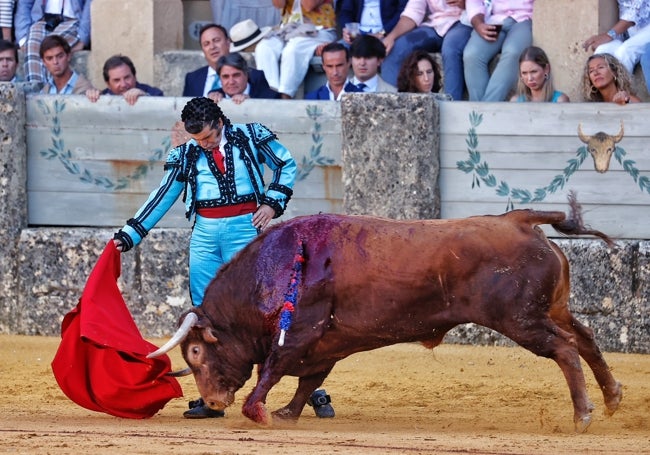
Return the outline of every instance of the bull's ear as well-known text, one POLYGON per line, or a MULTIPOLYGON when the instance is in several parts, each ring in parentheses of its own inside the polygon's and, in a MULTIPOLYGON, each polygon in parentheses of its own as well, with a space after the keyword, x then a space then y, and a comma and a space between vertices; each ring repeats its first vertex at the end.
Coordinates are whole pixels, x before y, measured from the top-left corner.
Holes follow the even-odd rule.
POLYGON ((214 332, 211 327, 205 327, 204 326, 202 336, 203 334, 203 340, 207 343, 216 343, 219 341, 218 340, 214 332))

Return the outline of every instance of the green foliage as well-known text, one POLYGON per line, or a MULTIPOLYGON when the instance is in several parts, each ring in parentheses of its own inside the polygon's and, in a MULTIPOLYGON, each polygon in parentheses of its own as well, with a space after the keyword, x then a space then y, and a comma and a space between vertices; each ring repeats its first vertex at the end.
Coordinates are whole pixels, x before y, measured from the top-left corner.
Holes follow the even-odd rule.
POLYGON ((316 105, 308 105, 306 109, 307 116, 314 122, 311 132, 312 144, 310 151, 309 156, 303 156, 302 160, 297 163, 297 168, 296 181, 304 180, 316 166, 326 166, 334 164, 334 159, 327 157, 321 155, 323 143, 323 137, 321 134, 322 126, 318 119, 323 115, 320 107, 316 105))
POLYGON ((52 104, 52 109, 44 100, 38 100, 37 104, 44 116, 49 117, 53 111, 51 133, 52 147, 40 151, 40 155, 47 160, 58 159, 69 173, 78 177, 81 182, 97 186, 112 191, 122 190, 129 187, 132 182, 144 178, 163 158, 166 152, 171 146, 170 135, 164 138, 159 148, 154 149, 146 164, 138 166, 132 174, 114 180, 108 177, 94 174, 90 169, 80 166, 76 161, 70 149, 66 149, 65 143, 63 138, 59 114, 63 112, 66 106, 65 100, 56 98, 52 104))

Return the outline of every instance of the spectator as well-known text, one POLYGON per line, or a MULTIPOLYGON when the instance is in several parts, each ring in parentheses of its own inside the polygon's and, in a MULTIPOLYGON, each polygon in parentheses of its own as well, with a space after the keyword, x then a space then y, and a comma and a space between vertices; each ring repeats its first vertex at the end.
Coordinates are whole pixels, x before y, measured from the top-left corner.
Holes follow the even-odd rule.
POLYGON ((619 20, 605 33, 591 36, 584 42, 583 47, 587 50, 592 49, 596 53, 608 53, 617 58, 630 74, 634 72, 634 67, 639 61, 650 41, 650 2, 646 0, 618 0, 619 20))
POLYGON ((268 34, 272 29, 272 27, 267 26, 260 29, 256 23, 249 18, 234 25, 230 30, 231 45, 230 46, 229 52, 252 51, 258 42, 268 34))
POLYGON ((217 96, 215 91, 222 86, 219 77, 216 72, 216 63, 220 56, 229 54, 230 42, 227 31, 222 25, 211 23, 202 27, 199 33, 199 40, 203 53, 208 65, 186 74, 183 92, 183 97, 193 97, 202 96, 209 97, 214 100, 217 96))
POLYGON ((244 101, 249 98, 275 99, 279 98, 279 94, 270 88, 262 72, 258 70, 249 68, 247 62, 241 54, 236 52, 221 56, 217 62, 217 72, 221 81, 222 87, 216 91, 220 94, 219 100, 224 98, 231 99, 236 104, 240 104, 244 101), (254 77, 252 73, 258 73, 254 77))
POLYGON ((2 31, 2 34, 1 38, 8 41, 12 42, 12 31, 14 16, 14 0, 0 0, 0 27, 2 31))
POLYGON ((386 55, 386 50, 382 42, 377 38, 371 35, 361 35, 353 41, 350 51, 352 59, 352 65, 354 76, 351 82, 358 87, 361 92, 397 92, 397 88, 383 80, 378 74, 382 63, 386 55))
POLYGON ((635 96, 631 88, 630 75, 621 63, 613 56, 609 54, 594 54, 589 57, 585 66, 583 77, 583 94, 585 101, 604 102, 612 102, 623 105, 626 104, 640 102, 639 98, 635 96))
POLYGON ((348 23, 355 22, 360 24, 360 31, 365 34, 369 33, 381 39, 388 33, 392 31, 399 19, 400 15, 406 6, 407 0, 338 0, 336 15, 338 25, 341 30, 344 42, 349 45, 355 37, 351 37, 344 25, 348 23))
POLYGON ((282 26, 275 29, 270 35, 259 42, 255 50, 255 58, 258 69, 262 69, 271 87, 279 92, 282 98, 289 99, 294 97, 308 70, 311 57, 315 54, 319 55, 322 48, 325 44, 336 40, 335 19, 333 0, 274 0, 274 5, 282 10, 282 26))
POLYGON ((562 92, 555 90, 552 75, 550 62, 545 52, 539 47, 532 46, 525 49, 522 53, 519 59, 519 80, 517 88, 517 93, 512 97, 510 101, 519 102, 569 102, 570 100, 568 96, 562 92))
POLYGON ((70 66, 71 56, 71 49, 66 39, 58 35, 52 35, 45 36, 41 43, 39 55, 43 62, 49 74, 45 83, 40 93, 45 94, 84 94, 88 90, 93 88, 90 82, 82 75, 75 72, 70 66))
POLYGON ((25 81, 30 82, 43 83, 46 79, 46 72, 40 56, 40 45, 43 39, 50 34, 55 34, 63 37, 71 47, 71 52, 75 52, 90 45, 90 5, 92 0, 19 0, 17 4, 15 19, 15 35, 18 42, 25 54, 25 81))
POLYGON ((94 88, 90 89, 86 92, 86 96, 90 101, 95 102, 99 99, 100 95, 122 95, 129 105, 134 105, 140 96, 163 96, 163 92, 159 89, 137 81, 135 66, 129 57, 121 55, 115 55, 106 60, 103 66, 103 77, 108 87, 101 92, 94 88))
POLYGON ((465 0, 409 0, 396 26, 383 40, 387 50, 387 57, 383 65, 383 75, 388 83, 396 84, 399 71, 403 61, 413 50, 424 50, 430 52, 441 52, 445 90, 455 100, 462 100, 465 89, 465 85, 463 65, 463 51, 473 29, 468 24, 461 22, 465 5, 465 0))
POLYGON ((511 92, 517 80, 518 68, 518 60, 523 50, 532 44, 532 17, 534 0, 466 0, 468 17, 474 29, 464 51, 464 72, 470 101, 504 101, 511 92), (498 62, 491 76, 489 70, 489 63, 500 52, 498 62))
POLYGON ((327 80, 326 84, 313 91, 306 94, 304 99, 313 100, 330 100, 339 101, 343 93, 359 92, 360 91, 348 78, 351 66, 350 59, 350 51, 346 46, 338 42, 334 42, 326 45, 322 51, 322 64, 327 80))
POLYGON ((16 74, 18 58, 18 48, 13 42, 6 40, 0 40, 0 82, 19 82, 16 74))
POLYGON ((416 50, 409 55, 404 61, 400 70, 397 83, 398 92, 425 93, 439 93, 442 87, 441 82, 442 78, 441 71, 438 64, 428 52, 421 50, 416 50))

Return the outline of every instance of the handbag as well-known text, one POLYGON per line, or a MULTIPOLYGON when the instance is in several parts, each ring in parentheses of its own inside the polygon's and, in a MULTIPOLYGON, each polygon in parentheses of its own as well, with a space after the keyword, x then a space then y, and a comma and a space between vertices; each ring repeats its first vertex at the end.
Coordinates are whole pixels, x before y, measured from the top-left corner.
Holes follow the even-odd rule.
POLYGON ((302 36, 317 36, 318 30, 314 24, 308 23, 304 23, 303 18, 301 4, 300 0, 294 0, 291 11, 285 11, 282 17, 281 23, 273 29, 270 35, 279 37, 281 39, 286 42, 295 37, 302 36))

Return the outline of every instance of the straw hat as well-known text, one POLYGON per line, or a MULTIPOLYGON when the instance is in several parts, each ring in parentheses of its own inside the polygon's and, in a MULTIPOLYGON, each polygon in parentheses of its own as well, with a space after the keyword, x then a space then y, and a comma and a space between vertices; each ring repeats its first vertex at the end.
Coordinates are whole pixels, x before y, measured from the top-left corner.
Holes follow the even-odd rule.
POLYGON ((232 26, 229 33, 231 41, 230 52, 237 52, 250 46, 260 40, 271 31, 272 27, 268 26, 260 29, 254 21, 250 19, 246 19, 232 26))

